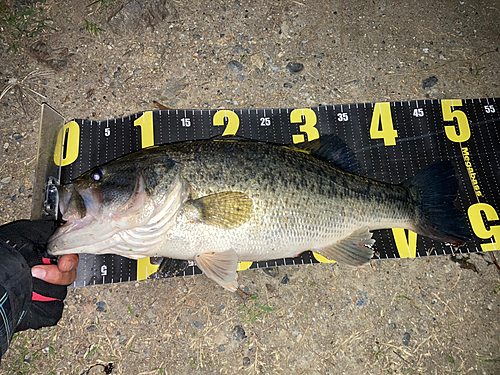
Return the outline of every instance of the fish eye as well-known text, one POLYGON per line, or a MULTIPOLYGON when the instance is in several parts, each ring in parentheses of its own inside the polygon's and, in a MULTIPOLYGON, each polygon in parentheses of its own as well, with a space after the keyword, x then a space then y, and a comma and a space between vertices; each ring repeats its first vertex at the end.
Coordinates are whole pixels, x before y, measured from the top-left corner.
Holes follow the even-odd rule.
POLYGON ((93 170, 90 175, 91 180, 97 182, 102 180, 103 178, 103 170, 99 168, 94 170, 93 170))

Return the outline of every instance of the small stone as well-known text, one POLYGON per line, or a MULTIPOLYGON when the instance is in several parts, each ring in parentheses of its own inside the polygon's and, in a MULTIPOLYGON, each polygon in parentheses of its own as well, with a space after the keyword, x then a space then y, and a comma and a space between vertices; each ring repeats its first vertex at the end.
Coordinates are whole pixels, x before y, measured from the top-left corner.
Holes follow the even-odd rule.
POLYGON ((275 278, 279 276, 279 269, 276 267, 271 267, 273 268, 269 268, 263 269, 263 272, 269 276, 275 278))
POLYGON ((86 329, 88 330, 86 331, 92 332, 96 330, 97 330, 97 326, 93 325, 88 326, 86 329))
POLYGON ((292 88, 293 86, 291 83, 287 82, 282 85, 286 88, 292 88))
POLYGON ((428 78, 424 80, 423 80, 422 84, 422 88, 424 89, 429 88, 435 86, 438 81, 437 77, 433 76, 432 76, 428 78))
POLYGON ((408 346, 410 341, 411 336, 409 332, 405 332, 403 336, 402 343, 406 346, 408 346))
POLYGON ((236 341, 240 342, 246 338, 247 337, 243 328, 239 325, 238 325, 233 328, 233 339, 236 341))
POLYGON ((220 352, 224 352, 225 350, 225 346, 223 345, 219 345, 218 350, 220 352))
POLYGON ((243 360, 243 365, 245 366, 249 366, 251 362, 250 358, 248 357, 244 357, 243 360))
POLYGON ((9 182, 13 179, 12 178, 11 176, 7 177, 6 177, 1 180, 0 179, 0 183, 5 184, 11 183, 9 182))
POLYGON ((289 278, 287 274, 285 274, 285 275, 281 281, 281 284, 287 284, 289 282, 289 278))
POLYGON ((193 324, 194 324, 196 328, 200 328, 204 325, 202 323, 198 321, 194 321, 193 324))
POLYGON ((9 146, 9 144, 10 143, 6 142, 4 144, 4 149, 7 150, 9 146))
POLYGON ((97 302, 97 306, 96 311, 99 312, 108 312, 108 308, 106 302, 102 301, 98 301, 100 302, 97 302))
POLYGON ((236 74, 240 74, 243 72, 244 68, 243 64, 235 60, 232 60, 226 65, 228 69, 233 70, 236 74))
POLYGON ((291 62, 286 65, 287 69, 293 74, 297 74, 303 70, 304 69, 304 65, 301 63, 293 63, 291 62))
POLYGON ((235 48, 236 53, 242 53, 244 50, 242 46, 241 45, 237 45, 235 48))
POLYGON ((110 82, 110 78, 109 77, 105 77, 104 80, 107 84, 108 83, 110 82))

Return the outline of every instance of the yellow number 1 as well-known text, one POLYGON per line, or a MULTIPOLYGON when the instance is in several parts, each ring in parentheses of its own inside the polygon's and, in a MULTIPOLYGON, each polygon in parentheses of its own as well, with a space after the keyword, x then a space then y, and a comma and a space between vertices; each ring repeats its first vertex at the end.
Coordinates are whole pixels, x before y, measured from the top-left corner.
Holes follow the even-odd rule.
POLYGON ((143 113, 143 115, 138 118, 134 121, 134 126, 139 126, 141 129, 141 147, 146 148, 154 145, 154 134, 153 115, 152 111, 148 111, 143 113))

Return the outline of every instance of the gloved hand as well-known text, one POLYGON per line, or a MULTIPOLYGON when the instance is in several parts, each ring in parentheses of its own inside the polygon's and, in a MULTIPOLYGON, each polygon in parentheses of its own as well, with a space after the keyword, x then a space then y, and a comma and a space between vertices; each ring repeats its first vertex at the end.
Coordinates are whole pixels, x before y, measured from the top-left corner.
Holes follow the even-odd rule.
POLYGON ((57 264, 51 264, 50 260, 43 257, 48 240, 57 227, 56 223, 51 221, 33 221, 23 220, 10 223, 0 227, 0 240, 22 255, 27 264, 31 269, 31 275, 32 293, 31 303, 15 329, 16 332, 30 328, 37 329, 41 327, 55 325, 61 319, 63 308, 63 301, 66 296, 67 286, 75 280, 78 261, 78 255, 67 255, 60 257, 57 264))

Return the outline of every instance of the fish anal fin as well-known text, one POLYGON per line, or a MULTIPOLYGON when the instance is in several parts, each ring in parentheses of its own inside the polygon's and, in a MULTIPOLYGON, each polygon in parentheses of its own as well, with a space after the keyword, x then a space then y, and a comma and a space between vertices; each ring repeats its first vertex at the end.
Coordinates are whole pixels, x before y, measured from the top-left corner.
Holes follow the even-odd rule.
POLYGON ((196 264, 202 271, 205 275, 226 289, 234 292, 238 287, 236 270, 237 272, 238 258, 236 252, 233 250, 228 250, 223 252, 206 252, 196 255, 194 260, 196 264))
POLYGON ((327 247, 313 250, 316 252, 331 260, 334 260, 338 262, 352 266, 358 266, 366 264, 369 262, 373 255, 373 250, 366 246, 371 246, 376 242, 372 238, 372 234, 366 226, 355 231, 348 236, 327 247))
POLYGON ((228 229, 233 229, 242 225, 250 219, 254 211, 253 200, 244 193, 240 192, 227 191, 209 195, 193 200, 191 204, 200 211, 200 218, 204 223, 218 227, 228 229))

